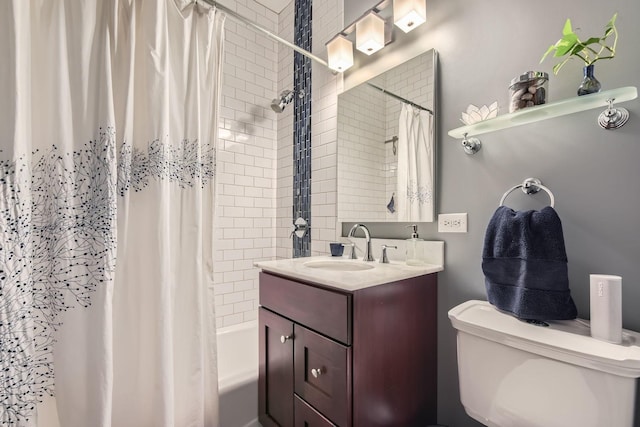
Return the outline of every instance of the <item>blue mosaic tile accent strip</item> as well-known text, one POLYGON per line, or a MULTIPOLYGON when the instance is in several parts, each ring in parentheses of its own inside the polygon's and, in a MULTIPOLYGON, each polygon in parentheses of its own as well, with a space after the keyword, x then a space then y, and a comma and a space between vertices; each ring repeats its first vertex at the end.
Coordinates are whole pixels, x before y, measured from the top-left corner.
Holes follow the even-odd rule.
MULTIPOLYGON (((311 97, 312 81, 311 77, 312 65, 310 59, 294 51, 294 91, 304 91, 304 97, 300 98, 297 94, 294 98, 294 142, 293 159, 294 165, 293 188, 293 220, 299 217, 307 219, 309 229, 311 225, 311 97)), ((312 0, 295 0, 295 44, 311 52, 312 42, 312 0)), ((311 242, 310 231, 308 231, 303 238, 293 237, 293 257, 311 256, 311 242)))

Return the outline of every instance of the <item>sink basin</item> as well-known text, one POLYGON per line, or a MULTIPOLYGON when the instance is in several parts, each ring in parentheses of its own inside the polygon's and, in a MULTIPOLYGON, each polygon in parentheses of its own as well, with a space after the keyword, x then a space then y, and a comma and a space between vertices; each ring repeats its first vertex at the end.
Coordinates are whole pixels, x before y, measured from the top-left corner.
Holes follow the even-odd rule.
POLYGON ((374 265, 357 262, 341 261, 310 261, 303 263, 305 267, 321 269, 325 270, 338 271, 359 271, 373 269, 374 265))

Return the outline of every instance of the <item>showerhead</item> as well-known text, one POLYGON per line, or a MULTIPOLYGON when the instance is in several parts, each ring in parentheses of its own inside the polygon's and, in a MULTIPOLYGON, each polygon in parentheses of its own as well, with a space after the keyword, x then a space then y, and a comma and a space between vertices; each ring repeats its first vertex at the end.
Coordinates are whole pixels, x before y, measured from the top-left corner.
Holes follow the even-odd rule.
POLYGON ((302 98, 304 97, 304 91, 301 90, 299 91, 284 90, 280 95, 280 97, 273 99, 270 105, 273 110, 277 113, 281 113, 284 109, 286 105, 290 103, 293 99, 296 92, 297 92, 299 97, 302 98))
POLYGON ((280 97, 273 99, 271 103, 271 107, 276 113, 280 113, 284 110, 285 106, 293 100, 293 95, 294 95, 293 91, 289 90, 284 90, 280 95, 280 97))

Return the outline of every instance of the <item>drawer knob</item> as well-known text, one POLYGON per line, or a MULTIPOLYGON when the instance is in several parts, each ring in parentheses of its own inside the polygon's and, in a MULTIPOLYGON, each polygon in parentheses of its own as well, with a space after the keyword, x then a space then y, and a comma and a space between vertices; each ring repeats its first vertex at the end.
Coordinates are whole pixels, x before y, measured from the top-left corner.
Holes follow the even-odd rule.
POLYGON ((291 337, 292 336, 288 335, 287 336, 281 335, 280 339, 281 343, 285 344, 287 340, 291 339, 291 337))
POLYGON ((322 368, 314 369, 316 368, 312 369, 311 368, 311 372, 314 378, 318 378, 323 372, 322 368))

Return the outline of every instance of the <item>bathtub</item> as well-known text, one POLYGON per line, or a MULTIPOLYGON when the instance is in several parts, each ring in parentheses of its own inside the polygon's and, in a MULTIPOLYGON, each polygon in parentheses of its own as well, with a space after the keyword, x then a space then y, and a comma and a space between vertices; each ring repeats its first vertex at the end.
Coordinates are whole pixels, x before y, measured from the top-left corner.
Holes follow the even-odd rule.
POLYGON ((218 379, 220 410, 220 427, 260 427, 257 417, 258 413, 258 327, 257 320, 228 327, 219 328, 217 332, 218 364, 218 379))

